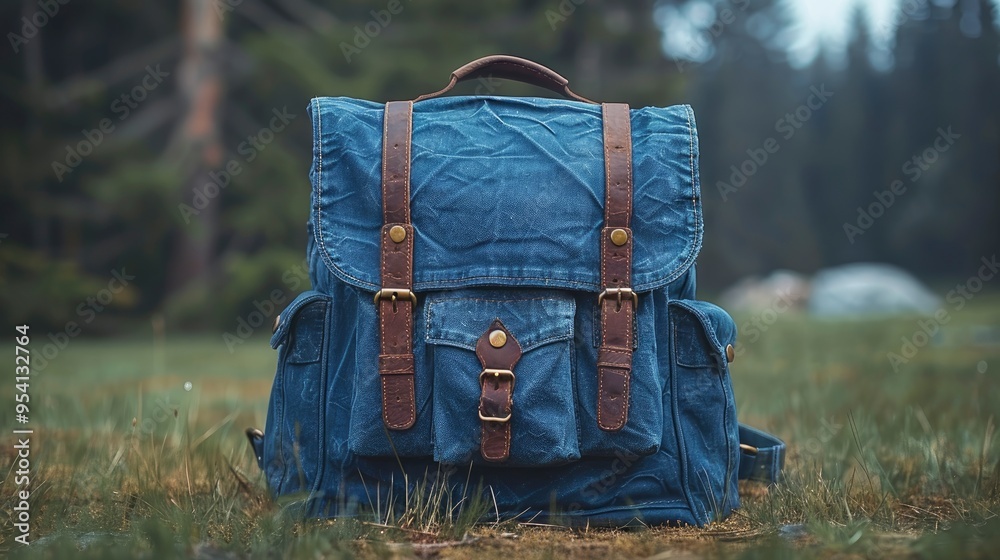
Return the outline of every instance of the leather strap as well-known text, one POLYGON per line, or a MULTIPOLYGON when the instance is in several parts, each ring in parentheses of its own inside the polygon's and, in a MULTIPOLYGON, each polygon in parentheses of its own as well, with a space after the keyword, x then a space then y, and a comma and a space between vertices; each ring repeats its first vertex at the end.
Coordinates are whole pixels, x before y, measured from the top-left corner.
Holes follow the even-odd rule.
POLYGON ((513 393, 515 381, 513 370, 522 354, 521 346, 499 319, 495 319, 487 330, 477 341, 476 353, 484 370, 480 373, 480 382, 482 389, 479 407, 479 415, 481 422, 481 454, 486 461, 501 462, 508 460, 510 451, 513 393), (502 337, 497 336, 496 331, 503 333, 502 337), (493 345, 502 342, 499 346, 493 345))
POLYGON ((601 343, 598 356, 598 379, 597 418, 599 427, 606 431, 619 431, 626 425, 628 415, 630 378, 634 337, 634 317, 636 301, 631 285, 633 237, 629 227, 632 213, 632 159, 629 105, 620 103, 603 103, 603 117, 605 169, 606 173, 605 202, 605 222, 601 237, 601 286, 604 291, 599 299, 601 311, 601 343))
POLYGON ((387 429, 402 430, 412 427, 416 419, 413 344, 413 301, 412 294, 413 238, 414 231, 410 223, 410 153, 412 118, 412 101, 387 102, 384 114, 382 173, 383 226, 381 234, 381 276, 382 290, 376 298, 379 313, 380 339, 379 372, 381 378, 383 419, 387 429))

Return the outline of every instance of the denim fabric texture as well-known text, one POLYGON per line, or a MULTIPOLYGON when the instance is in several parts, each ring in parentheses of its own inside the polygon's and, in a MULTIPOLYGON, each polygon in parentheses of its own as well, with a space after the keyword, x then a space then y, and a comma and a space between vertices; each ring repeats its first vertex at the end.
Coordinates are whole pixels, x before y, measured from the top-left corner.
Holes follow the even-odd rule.
POLYGON ((308 254, 313 290, 300 295, 282 314, 271 343, 279 352, 263 445, 263 468, 274 495, 306 492, 313 516, 353 515, 380 504, 402 504, 404 495, 436 473, 454 473, 447 481, 459 495, 481 488, 502 517, 613 525, 673 523, 700 525, 725 517, 740 504, 736 486, 740 451, 735 407, 725 348, 735 343, 736 327, 726 311, 695 299, 695 261, 702 239, 697 132, 691 107, 644 108, 631 111, 633 151, 633 287, 638 294, 628 422, 620 432, 601 431, 596 423, 597 357, 599 343, 600 235, 604 212, 604 170, 601 108, 578 102, 539 98, 445 97, 414 103, 411 162, 411 218, 414 229, 414 337, 416 424, 407 430, 391 431, 383 427, 378 366, 379 328, 372 293, 380 287, 382 104, 345 98, 316 98, 309 107, 315 135, 308 254), (498 318, 523 349, 515 371, 509 459, 501 464, 486 462, 480 455, 479 376, 482 367, 475 353, 476 342, 498 318))
MULTIPOLYGON (((600 291, 600 233, 603 222, 604 172, 601 106, 552 99, 473 97, 447 97, 414 103, 411 160, 411 219, 415 232, 414 290, 420 292, 478 286, 565 288, 596 293, 600 291)), ((317 278, 320 291, 334 278, 370 292, 380 288, 379 236, 370 234, 382 227, 381 194, 382 104, 345 98, 317 98, 308 107, 314 130, 312 223, 318 248, 332 278, 317 278)), ((634 236, 633 287, 637 292, 662 287, 679 278, 693 264, 701 245, 701 207, 697 172, 698 146, 693 113, 689 106, 632 110, 634 196, 632 226, 634 236)))

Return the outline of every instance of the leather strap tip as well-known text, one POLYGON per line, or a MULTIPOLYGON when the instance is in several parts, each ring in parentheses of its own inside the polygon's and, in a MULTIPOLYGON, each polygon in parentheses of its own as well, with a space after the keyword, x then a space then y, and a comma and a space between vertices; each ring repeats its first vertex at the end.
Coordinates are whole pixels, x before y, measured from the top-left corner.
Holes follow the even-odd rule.
POLYGON ((411 417, 404 422, 400 423, 390 423, 387 419, 385 422, 388 429, 395 430, 405 430, 411 428, 415 423, 415 417, 411 417))
POLYGON ((601 430, 607 432, 619 432, 625 427, 626 421, 614 424, 606 424, 600 421, 599 420, 598 425, 601 430))
POLYGON ((404 430, 413 426, 416 419, 415 390, 414 377, 410 375, 385 375, 381 377, 382 393, 382 415, 385 426, 392 430, 404 430))

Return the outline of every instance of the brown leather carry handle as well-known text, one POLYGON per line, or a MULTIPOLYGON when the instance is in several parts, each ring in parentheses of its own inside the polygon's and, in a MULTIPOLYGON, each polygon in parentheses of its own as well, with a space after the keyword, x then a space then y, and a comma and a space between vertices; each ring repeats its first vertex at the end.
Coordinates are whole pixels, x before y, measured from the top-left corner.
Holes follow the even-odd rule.
POLYGON ((491 55, 470 62, 452 72, 449 84, 439 91, 419 96, 415 102, 440 96, 452 89, 457 83, 482 77, 493 77, 517 81, 544 88, 560 94, 570 99, 593 104, 597 103, 575 93, 569 88, 567 79, 547 67, 526 59, 507 55, 491 55))

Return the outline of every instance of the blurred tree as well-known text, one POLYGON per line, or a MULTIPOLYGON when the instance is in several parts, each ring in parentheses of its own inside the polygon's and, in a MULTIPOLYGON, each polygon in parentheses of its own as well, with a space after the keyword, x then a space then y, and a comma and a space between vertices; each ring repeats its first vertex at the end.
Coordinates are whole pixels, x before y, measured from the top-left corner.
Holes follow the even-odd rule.
MULTIPOLYGON (((19 116, 0 125, 9 188, 0 195, 0 232, 9 234, 0 248, 0 317, 58 328, 76 315, 76 305, 105 284, 112 270, 124 267, 137 277, 131 290, 108 308, 137 315, 162 310, 171 326, 231 326, 274 290, 303 290, 296 267, 302 264, 309 207, 308 171, 313 142, 304 107, 313 95, 345 95, 379 100, 407 98, 442 87, 452 69, 478 56, 500 52, 525 56, 552 66, 570 78, 578 92, 598 98, 627 100, 636 106, 679 99, 680 84, 672 63, 663 56, 650 2, 629 3, 511 0, 480 4, 449 0, 419 2, 186 0, 180 6, 100 0, 85 5, 67 4, 5 66, 4 113, 19 116), (150 68, 167 74, 150 89, 143 85, 150 68), (114 127, 96 137, 104 118, 114 127), (66 165, 68 170, 53 171, 53 162, 66 165), (78 160, 66 152, 85 150, 78 160)), ((462 85, 464 92, 537 95, 545 93, 514 82, 462 85)), ((20 6, 0 6, 2 15, 33 14, 37 4, 24 0, 20 6)))
POLYGON ((177 208, 186 225, 191 218, 197 218, 195 227, 178 227, 167 270, 166 293, 169 298, 183 292, 190 286, 195 286, 196 300, 205 298, 204 288, 216 285, 214 255, 219 232, 217 205, 215 200, 230 181, 220 130, 221 103, 224 95, 222 64, 223 20, 216 11, 214 0, 184 0, 181 25, 183 57, 177 69, 179 94, 184 108, 168 147, 168 153, 177 150, 182 152, 179 165, 181 178, 179 194, 182 198, 191 193, 191 204, 181 203, 177 208))
POLYGON ((856 13, 844 65, 831 52, 820 55, 808 69, 795 70, 782 61, 789 23, 780 3, 754 2, 743 25, 734 25, 714 39, 716 56, 699 67, 686 92, 699 116, 702 146, 702 174, 707 226, 715 231, 706 235, 699 280, 709 288, 720 288, 746 274, 764 274, 778 267, 809 273, 818 268, 858 260, 883 261, 900 265, 930 280, 962 278, 976 270, 980 257, 994 255, 1000 232, 995 216, 1000 209, 1000 111, 995 101, 1000 93, 1000 54, 994 5, 986 0, 962 0, 951 5, 914 0, 898 12, 894 45, 876 45, 865 18, 856 13), (791 135, 778 131, 781 120, 808 101, 811 87, 825 85, 834 95, 818 109, 801 113, 809 119, 791 135), (733 172, 753 157, 768 136, 776 138, 781 147, 761 165, 746 165, 755 172, 733 191, 733 172), (938 140, 944 150, 933 149, 938 136, 949 137, 948 129, 961 136, 951 144, 938 140), (894 184, 903 194, 890 192, 894 184))
POLYGON ((979 258, 995 254, 1000 236, 1000 156, 1000 50, 994 6, 985 0, 961 0, 948 8, 926 3, 924 19, 910 18, 896 31, 896 65, 891 73, 883 77, 892 95, 891 110, 881 115, 882 126, 895 133, 884 149, 888 166, 898 175, 901 170, 910 188, 875 231, 874 250, 926 276, 935 276, 948 269, 962 278, 975 272, 979 258), (961 135, 946 151, 932 150, 940 129, 961 135), (909 168, 900 167, 911 161, 909 168))
POLYGON ((822 87, 823 81, 812 81, 787 66, 782 36, 790 22, 779 0, 753 2, 721 0, 712 3, 714 16, 701 37, 711 42, 715 55, 704 64, 688 66, 691 76, 685 99, 693 105, 698 121, 701 152, 702 191, 706 228, 699 278, 703 285, 716 288, 744 274, 767 271, 777 266, 812 269, 821 263, 817 236, 823 234, 809 226, 807 203, 820 185, 803 185, 789 170, 796 169, 811 151, 806 137, 810 128, 824 126, 825 101, 818 110, 807 109, 808 127, 796 113, 813 93, 810 86, 822 87), (725 18, 727 9, 734 16, 725 18))
MULTIPOLYGON (((304 288, 300 271, 306 238, 312 134, 303 108, 314 95, 342 95, 379 100, 410 98, 442 86, 451 70, 478 56, 505 52, 537 60, 566 75, 579 93, 597 99, 629 101, 633 106, 691 103, 698 117, 707 234, 700 264, 702 286, 718 289, 739 277, 783 267, 806 271, 858 259, 894 262, 932 279, 966 275, 981 255, 992 255, 1000 235, 996 214, 1000 195, 1000 79, 995 7, 985 0, 957 0, 952 3, 912 0, 919 9, 902 12, 892 45, 879 45, 860 16, 853 19, 854 35, 843 64, 825 55, 803 70, 789 66, 786 51, 791 23, 784 0, 670 0, 618 3, 593 0, 504 0, 484 4, 446 0, 364 2, 357 0, 185 0, 179 4, 109 0, 61 4, 56 14, 39 16, 36 0, 0 4, 2 20, 15 22, 0 72, 0 173, 0 319, 56 329, 81 318, 79 306, 107 285, 116 269, 137 276, 90 327, 94 331, 115 327, 117 319, 163 312, 170 327, 231 327, 277 288, 289 295, 304 288), (853 223, 898 179, 907 187, 852 243, 843 226, 853 223), (941 127, 962 135, 917 177, 903 166, 932 146, 941 127), (665 51, 681 18, 696 29, 693 56, 665 51)), ((523 84, 489 81, 459 86, 461 93, 544 95, 523 84)))

